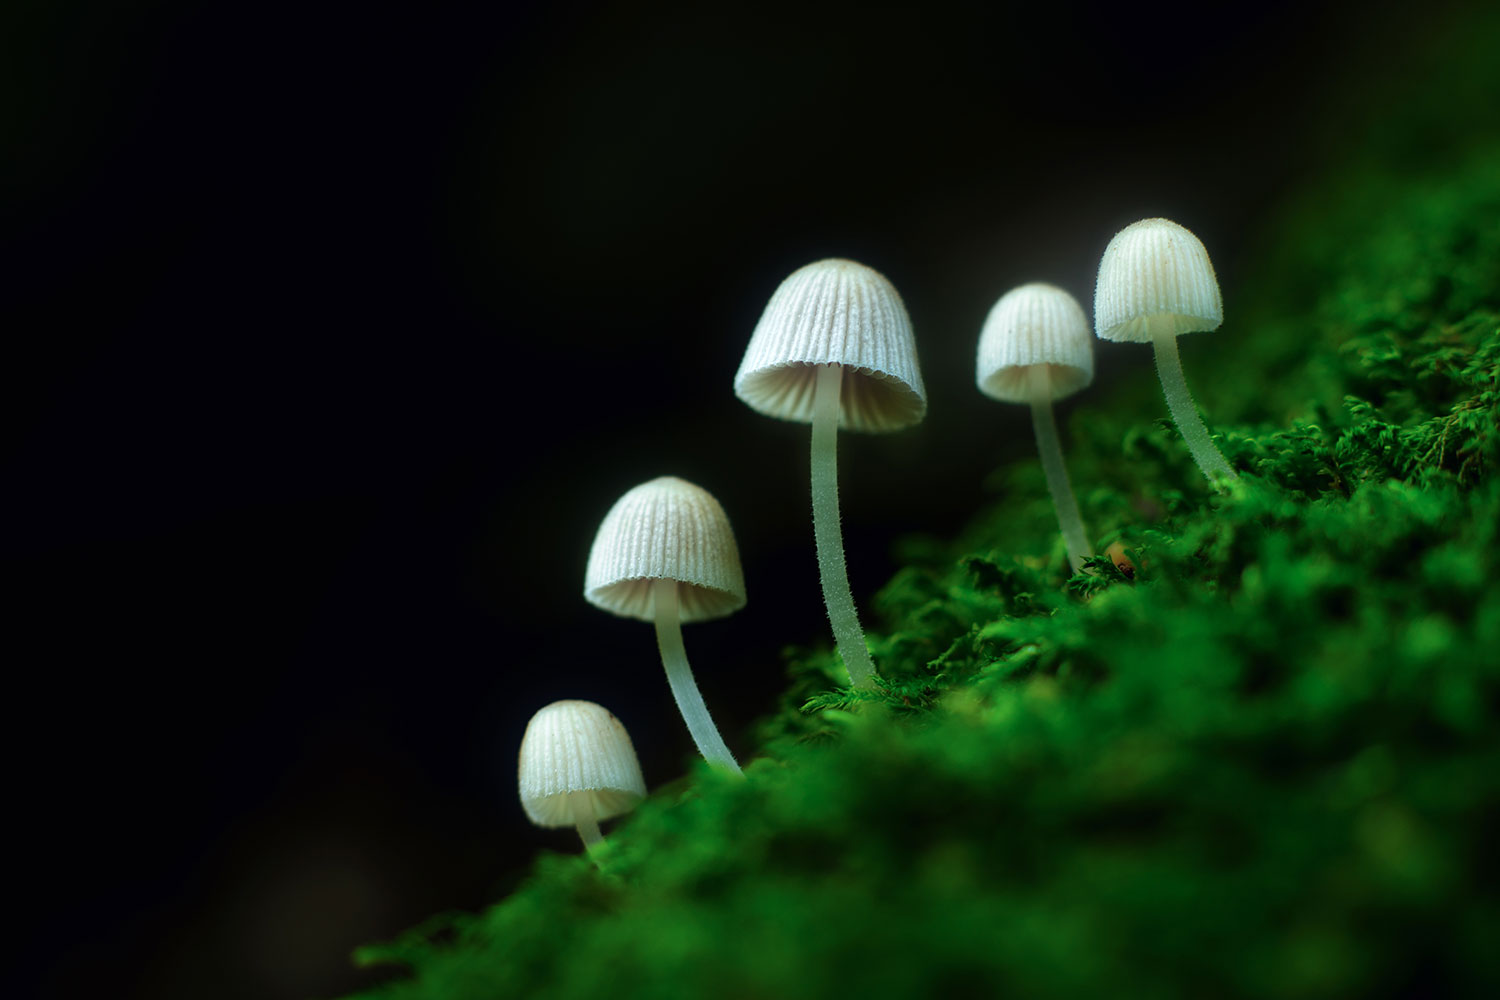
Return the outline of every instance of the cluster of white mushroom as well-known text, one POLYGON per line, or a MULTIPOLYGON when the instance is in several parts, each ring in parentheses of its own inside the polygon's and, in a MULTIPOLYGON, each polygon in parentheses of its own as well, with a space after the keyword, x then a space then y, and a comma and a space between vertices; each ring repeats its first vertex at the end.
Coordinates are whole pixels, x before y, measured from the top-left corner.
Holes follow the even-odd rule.
MULTIPOLYGON (((771 417, 811 424, 811 474, 814 535, 824 599, 838 650, 855 688, 873 687, 875 673, 848 583, 839 520, 836 456, 837 430, 889 433, 921 421, 927 405, 909 316, 896 289, 880 273, 850 260, 832 259, 806 265, 781 283, 761 316, 734 381, 736 395, 754 409, 771 417)), ((707 711, 688 664, 680 624, 721 617, 740 609, 747 599, 738 551, 724 508, 705 489, 675 477, 660 477, 631 489, 613 505, 599 528, 587 565, 584 596, 590 603, 616 614, 653 622, 670 689, 699 751, 710 763, 736 774, 741 772, 707 711)), ((1211 440, 1186 388, 1175 340, 1179 334, 1216 329, 1222 322, 1222 297, 1205 247, 1188 229, 1159 217, 1138 222, 1117 233, 1103 253, 1095 290, 1094 333, 1103 340, 1152 342, 1169 408, 1195 460, 1211 482, 1236 476, 1211 440)), ((993 306, 980 334, 976 376, 980 391, 996 399, 1031 405, 1037 444, 1073 572, 1092 554, 1062 458, 1052 402, 1085 388, 1093 379, 1092 339, 1084 310, 1069 292, 1047 283, 1030 283, 1009 291, 993 306)), ((527 728, 520 752, 520 795, 528 816, 540 826, 576 826, 590 850, 601 841, 597 822, 631 809, 646 791, 630 739, 616 717, 589 701, 561 701, 540 710, 527 728)))
MULTIPOLYGON (((1158 372, 1171 413, 1195 461, 1210 482, 1235 478, 1235 472, 1214 445, 1186 387, 1175 338, 1183 333, 1215 330, 1222 322, 1222 298, 1206 249, 1193 233, 1170 220, 1156 218, 1139 221, 1119 232, 1108 244, 1099 267, 1095 291, 1094 333, 1103 340, 1153 343, 1158 372)), ((1051 403, 1087 387, 1093 380, 1092 338, 1083 308, 1068 292, 1048 284, 1032 282, 1009 291, 993 307, 981 333, 975 378, 982 393, 1003 401, 1031 404, 1036 441, 1072 569, 1076 574, 1092 554, 1063 460, 1051 403)))
MULTIPOLYGON (((592 604, 619 615, 653 622, 670 689, 699 752, 712 764, 739 775, 740 769, 712 721, 691 673, 681 632, 681 623, 724 617, 743 606, 746 598, 740 559, 728 518, 719 502, 704 489, 677 477, 660 477, 631 489, 612 506, 597 531, 585 573, 585 598, 592 604)), ((597 822, 630 810, 646 794, 640 767, 627 733, 617 718, 596 703, 568 699, 546 706, 533 717, 524 734, 519 757, 519 784, 522 804, 532 822, 545 827, 575 826, 591 852, 602 842, 597 822)))

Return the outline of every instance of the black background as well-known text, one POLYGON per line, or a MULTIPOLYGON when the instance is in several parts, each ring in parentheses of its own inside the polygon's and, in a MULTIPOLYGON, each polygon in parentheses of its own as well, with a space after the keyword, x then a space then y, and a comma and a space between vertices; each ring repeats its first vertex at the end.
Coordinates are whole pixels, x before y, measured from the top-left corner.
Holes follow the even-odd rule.
MULTIPOLYGON (((572 833, 530 828, 514 799, 514 753, 529 714, 556 697, 589 697, 621 715, 654 786, 681 775, 692 749, 663 682, 649 626, 596 611, 581 599, 583 564, 598 521, 620 492, 655 475, 678 474, 715 492, 736 524, 751 601, 736 617, 686 630, 701 686, 733 749, 749 752, 748 724, 774 707, 784 644, 826 640, 808 524, 806 428, 762 419, 734 399, 729 383, 760 309, 781 278, 804 262, 839 254, 876 266, 901 289, 914 320, 932 407, 921 428, 841 444, 846 546, 860 604, 890 575, 892 541, 915 530, 949 535, 984 498, 987 472, 1032 447, 1025 417, 977 395, 970 370, 977 330, 994 298, 1017 282, 1050 279, 1089 301, 1098 252, 1122 224, 1159 213, 1187 224, 1210 246, 1230 300, 1257 217, 1332 147, 1327 103, 1375 64, 1399 74, 1401 41, 1432 29, 1439 7, 1412 21, 1356 3, 1160 6, 1067 3, 817 7, 800 4, 87 5, 29 2, 3 14, 3 256, 5 564, 12 579, 7 741, 24 970, 46 996, 293 997, 335 994, 375 980, 348 965, 349 950, 447 908, 478 908, 513 886, 537 849, 576 850, 572 833)), ((1100 384, 1143 374, 1144 356, 1116 344, 1099 351, 1100 384)))

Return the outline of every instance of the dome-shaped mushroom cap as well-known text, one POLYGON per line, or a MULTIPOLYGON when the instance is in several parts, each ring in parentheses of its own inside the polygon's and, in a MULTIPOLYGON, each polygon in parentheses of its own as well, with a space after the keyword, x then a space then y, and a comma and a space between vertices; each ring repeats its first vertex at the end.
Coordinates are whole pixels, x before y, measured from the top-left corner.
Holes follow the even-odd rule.
POLYGON ((1013 289, 1000 298, 991 310, 982 329, 977 352, 976 380, 981 393, 1006 402, 1029 402, 1034 366, 1047 366, 1049 398, 1060 399, 1087 386, 1093 379, 1092 337, 1087 317, 1078 301, 1065 290, 1046 283, 1029 283, 1013 289))
POLYGON ((745 605, 746 598, 742 567, 729 521, 720 503, 706 490, 682 479, 668 476, 655 479, 630 490, 615 503, 601 524, 591 550, 586 571, 585 598, 591 603, 617 614, 650 621, 654 616, 653 582, 660 579, 677 580, 680 621, 687 622, 723 617, 745 605))
POLYGON ((588 792, 597 821, 629 812, 646 794, 645 782, 631 741, 621 722, 601 705, 581 700, 560 700, 541 709, 530 719, 521 744, 518 767, 520 800, 531 822, 544 827, 572 826, 575 820, 568 796, 575 792, 588 792))
POLYGON ((1094 304, 1096 333, 1103 340, 1149 342, 1159 333, 1180 334, 1217 329, 1223 320, 1222 297, 1206 248, 1192 232, 1169 220, 1158 218, 1139 221, 1123 229, 1110 241, 1101 259, 1094 304))
POLYGON ((785 279, 773 294, 754 331, 733 385, 737 396, 758 412, 785 420, 811 423, 817 365, 838 364, 846 368, 841 391, 840 426, 851 431, 889 432, 920 422, 927 407, 910 320, 898 292, 881 273, 850 260, 828 259, 804 266, 785 279))

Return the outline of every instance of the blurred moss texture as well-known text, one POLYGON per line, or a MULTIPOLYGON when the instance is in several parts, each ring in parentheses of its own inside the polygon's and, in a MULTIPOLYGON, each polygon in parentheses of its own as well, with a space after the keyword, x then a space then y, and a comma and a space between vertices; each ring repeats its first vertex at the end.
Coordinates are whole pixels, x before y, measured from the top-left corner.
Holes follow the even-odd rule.
POLYGON ((601 870, 580 853, 543 855, 518 890, 483 913, 440 916, 394 941, 361 949, 357 961, 405 969, 369 997, 491 1000, 496 997, 1304 996, 1500 995, 1500 554, 1500 397, 1500 144, 1474 124, 1494 117, 1500 61, 1485 58, 1482 30, 1436 65, 1422 95, 1398 90, 1256 238, 1253 268, 1222 331, 1184 342, 1190 381, 1226 456, 1244 473, 1231 492, 1214 496, 1184 450, 1153 381, 1084 399, 1068 421, 1068 462, 1098 552, 1119 541, 1135 565, 1132 578, 1102 557, 1073 579, 1037 461, 997 469, 999 505, 978 513, 960 539, 904 541, 901 570, 865 608, 883 690, 855 696, 827 644, 785 651, 790 685, 741 782, 699 766, 610 831, 601 870))

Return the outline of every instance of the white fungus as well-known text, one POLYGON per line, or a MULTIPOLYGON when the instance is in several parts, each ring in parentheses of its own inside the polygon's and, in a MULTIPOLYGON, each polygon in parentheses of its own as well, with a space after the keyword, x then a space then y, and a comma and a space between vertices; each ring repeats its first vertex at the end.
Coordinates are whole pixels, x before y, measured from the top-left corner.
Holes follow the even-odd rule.
POLYGON ((587 564, 584 595, 589 602, 614 614, 654 622, 662 662, 675 700, 700 753, 711 762, 739 774, 740 770, 713 722, 695 682, 685 652, 679 624, 728 616, 746 603, 742 566, 728 518, 719 502, 703 488, 676 477, 660 477, 629 490, 610 508, 597 532, 587 564))
POLYGON ((758 412, 781 419, 812 424, 811 469, 814 530, 823 594, 837 646, 854 686, 872 686, 874 671, 848 583, 839 519, 836 454, 837 430, 890 432, 921 422, 927 406, 909 317, 898 293, 886 278, 869 267, 844 259, 827 259, 804 266, 785 279, 774 292, 754 331, 733 385, 737 396, 758 412))
POLYGON ((1156 218, 1137 221, 1119 232, 1108 244, 1100 263, 1095 296, 1095 331, 1104 340, 1153 343, 1158 371, 1171 414, 1199 468, 1209 480, 1236 478, 1233 469, 1214 445, 1189 392, 1183 374, 1176 338, 1185 333, 1216 330, 1223 321, 1222 297, 1207 250, 1193 233, 1171 220, 1156 218))
POLYGON ((981 392, 1000 401, 1030 404, 1037 445, 1072 569, 1076 573, 1091 552, 1063 460, 1052 403, 1089 385, 1093 377, 1092 339, 1086 315, 1072 294, 1047 283, 1029 283, 1008 291, 992 308, 982 329, 977 350, 976 381, 981 392))
POLYGON ((519 798, 530 821, 539 826, 552 828, 575 826, 587 849, 593 849, 603 840, 597 823, 632 810, 647 792, 632 742, 620 721, 600 705, 582 700, 562 700, 542 708, 530 720, 521 743, 518 765, 519 798))

